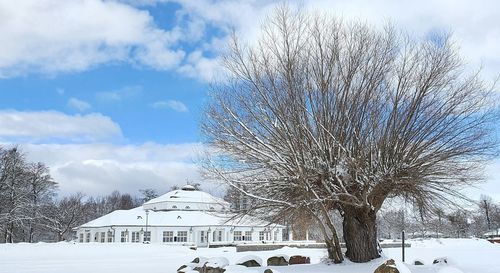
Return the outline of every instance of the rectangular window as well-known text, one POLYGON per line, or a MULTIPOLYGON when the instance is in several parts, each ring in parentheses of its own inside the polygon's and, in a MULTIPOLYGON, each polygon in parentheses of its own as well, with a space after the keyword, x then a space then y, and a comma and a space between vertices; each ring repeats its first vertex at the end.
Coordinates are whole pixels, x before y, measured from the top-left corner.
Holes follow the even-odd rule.
POLYGON ((205 231, 200 231, 200 242, 203 243, 205 242, 205 231))
POLYGON ((132 238, 131 242, 136 243, 140 242, 140 233, 138 232, 132 232, 132 236, 131 240, 132 238))
POLYGON ((163 234, 163 242, 173 242, 173 231, 164 231, 163 234))
POLYGON ((79 242, 82 243, 84 242, 84 235, 85 234, 81 233, 79 235, 79 242))
POLYGON ((266 237, 266 241, 269 241, 270 239, 270 232, 267 232, 265 233, 266 237))
POLYGON ((177 242, 187 242, 187 231, 178 231, 177 234, 177 242))
POLYGON ((105 243, 105 239, 107 239, 105 237, 106 233, 105 232, 101 232, 100 235, 100 241, 101 243, 105 243))
POLYGON ((223 231, 221 230, 217 230, 219 231, 214 231, 214 241, 220 241, 218 242, 222 241, 223 233, 223 231))
POLYGON ((274 233, 274 241, 278 241, 278 230, 275 230, 274 233))
POLYGON ((246 241, 252 241, 252 232, 250 231, 245 231, 245 234, 243 240, 246 241))
POLYGON ((89 231, 87 234, 86 232, 85 241, 87 243, 89 243, 91 238, 91 234, 89 231))
POLYGON ((143 242, 150 242, 151 240, 151 231, 145 231, 143 237, 143 242))
POLYGON ((260 231, 259 234, 259 241, 264 241, 265 237, 265 232, 264 231, 260 231))
POLYGON ((123 242, 127 242, 128 240, 128 231, 122 231, 121 234, 121 240, 122 244, 123 242))
POLYGON ((234 231, 233 238, 234 236, 234 241, 242 241, 242 232, 240 231, 234 231))
POLYGON ((113 232, 109 231, 107 233, 107 242, 113 242, 114 240, 113 236, 113 232))

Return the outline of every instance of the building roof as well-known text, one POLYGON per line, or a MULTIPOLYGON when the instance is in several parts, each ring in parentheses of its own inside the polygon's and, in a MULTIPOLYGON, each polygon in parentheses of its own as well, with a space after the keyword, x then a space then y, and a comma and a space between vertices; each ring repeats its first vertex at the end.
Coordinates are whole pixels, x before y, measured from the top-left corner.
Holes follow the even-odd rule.
POLYGON ((229 212, 229 203, 219 198, 213 196, 205 192, 200 191, 189 185, 185 185, 182 189, 169 192, 157 198, 151 200, 147 202, 140 207, 128 210, 117 210, 82 225, 78 228, 104 227, 117 226, 146 226, 146 218, 148 221, 148 226, 176 227, 181 226, 185 227, 212 226, 258 227, 275 225, 252 216, 236 217, 236 214, 229 212))
POLYGON ((498 229, 489 231, 483 234, 483 236, 500 236, 500 228, 498 229))
POLYGON ((187 185, 178 190, 171 191, 147 202, 143 205, 143 209, 152 210, 195 210, 224 211, 229 210, 230 204, 222 199, 215 197, 208 193, 197 190, 192 185, 187 185))
MULTIPOLYGON (((233 226, 237 227, 252 226, 266 226, 271 223, 249 216, 245 216, 241 218, 230 219, 235 214, 201 211, 148 211, 148 226, 185 226, 189 227, 206 226, 233 226)), ((79 228, 103 227, 114 226, 146 226, 146 211, 141 207, 128 210, 117 210, 80 226, 79 228)))

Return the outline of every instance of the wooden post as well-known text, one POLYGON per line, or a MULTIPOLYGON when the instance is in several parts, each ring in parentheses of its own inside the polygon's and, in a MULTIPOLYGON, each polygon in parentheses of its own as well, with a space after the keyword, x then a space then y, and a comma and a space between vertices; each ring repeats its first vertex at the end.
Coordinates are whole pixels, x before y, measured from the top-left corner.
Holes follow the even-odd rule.
POLYGON ((405 262, 405 232, 403 229, 402 234, 402 262, 405 262))

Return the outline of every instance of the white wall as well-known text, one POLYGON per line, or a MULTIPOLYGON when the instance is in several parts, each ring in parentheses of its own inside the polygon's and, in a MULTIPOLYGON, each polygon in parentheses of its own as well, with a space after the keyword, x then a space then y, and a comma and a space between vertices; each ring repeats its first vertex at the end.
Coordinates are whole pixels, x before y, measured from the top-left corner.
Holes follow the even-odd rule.
MULTIPOLYGON (((261 242, 259 236, 259 232, 262 231, 268 232, 269 236, 264 236, 264 241, 270 242, 273 241, 282 241, 282 227, 269 228, 263 227, 236 227, 228 226, 194 227, 158 227, 154 226, 147 229, 151 232, 151 243, 163 243, 163 231, 172 231, 175 238, 178 231, 185 231, 187 234, 187 242, 173 242, 168 244, 194 244, 200 246, 207 246, 207 238, 209 244, 240 243, 261 242), (243 237, 245 235, 245 231, 252 231, 251 235, 252 235, 251 241, 235 241, 235 231, 241 231, 243 237), (222 230, 222 241, 218 241, 218 238, 213 238, 213 232, 222 230), (202 243, 201 236, 201 231, 205 231, 205 239, 202 243)), ((86 242, 86 236, 90 231, 90 242, 97 242, 101 243, 101 232, 105 232, 105 242, 108 243, 108 232, 111 231, 114 235, 113 242, 117 243, 121 243, 121 232, 124 231, 129 235, 126 238, 127 242, 132 242, 132 232, 139 232, 140 242, 144 241, 144 235, 145 227, 134 226, 118 227, 113 227, 88 228, 81 228, 77 230, 77 241, 80 242, 79 238, 80 234, 84 234, 83 242, 86 242), (97 232, 97 241, 95 239, 97 232)))

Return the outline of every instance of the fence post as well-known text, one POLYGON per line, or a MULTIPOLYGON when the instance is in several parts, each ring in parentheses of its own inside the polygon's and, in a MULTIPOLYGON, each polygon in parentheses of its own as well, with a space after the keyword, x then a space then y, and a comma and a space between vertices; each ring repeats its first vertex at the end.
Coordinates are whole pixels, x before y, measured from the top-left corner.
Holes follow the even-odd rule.
POLYGON ((405 232, 403 229, 402 234, 402 262, 405 262, 405 232))

